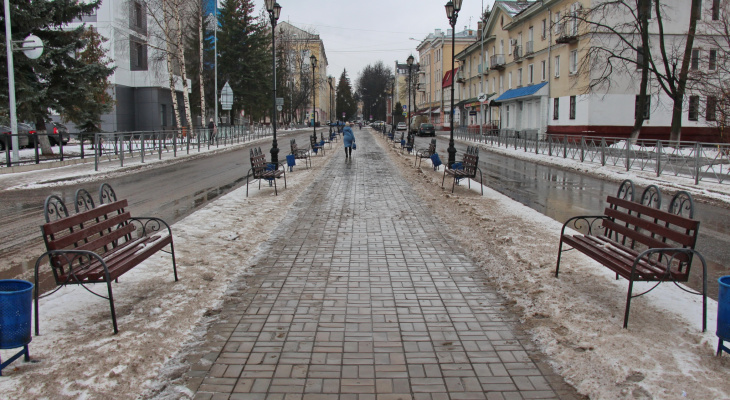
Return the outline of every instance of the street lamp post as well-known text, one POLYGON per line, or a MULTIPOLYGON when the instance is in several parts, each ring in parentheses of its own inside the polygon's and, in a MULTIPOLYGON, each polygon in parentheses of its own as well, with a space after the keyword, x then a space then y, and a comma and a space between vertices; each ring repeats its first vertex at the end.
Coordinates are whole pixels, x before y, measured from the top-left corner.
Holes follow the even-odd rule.
POLYGON ((271 163, 278 167, 278 156, 279 150, 277 144, 277 139, 276 135, 277 123, 276 86, 276 59, 275 30, 277 22, 280 15, 281 7, 275 0, 266 0, 266 7, 269 14, 272 27, 272 59, 273 81, 273 95, 272 114, 271 118, 272 122, 272 130, 273 134, 272 147, 270 151, 271 157, 271 163))
POLYGON ((312 114, 312 124, 313 128, 312 143, 316 142, 316 122, 315 117, 316 99, 315 70, 317 63, 317 59, 313 53, 310 57, 310 63, 312 70, 312 95, 313 99, 312 114))
POLYGON ((332 112, 333 106, 332 100, 333 86, 333 77, 329 76, 331 77, 328 77, 328 82, 330 89, 329 114, 330 118, 329 129, 330 137, 332 133, 332 125, 334 113, 332 112))
POLYGON ((408 87, 408 110, 407 114, 408 122, 408 142, 409 146, 412 142, 411 125, 411 98, 412 76, 411 72, 412 70, 412 66, 414 61, 414 57, 412 55, 408 55, 407 62, 409 74, 408 87))
POLYGON ((455 41, 455 26, 462 3, 462 0, 450 0, 446 3, 445 7, 450 26, 452 27, 452 72, 451 94, 450 105, 450 135, 449 146, 447 150, 448 154, 448 161, 447 168, 450 168, 456 161, 456 150, 454 146, 454 88, 455 84, 454 69, 455 41))

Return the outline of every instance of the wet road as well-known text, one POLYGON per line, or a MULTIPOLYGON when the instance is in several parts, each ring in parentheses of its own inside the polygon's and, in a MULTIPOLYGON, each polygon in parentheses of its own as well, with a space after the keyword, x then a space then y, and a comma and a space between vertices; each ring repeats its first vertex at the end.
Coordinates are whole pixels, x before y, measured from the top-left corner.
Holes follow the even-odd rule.
MULTIPOLYGON (((178 221, 212 200, 247 183, 245 177, 250 167, 249 152, 250 147, 261 147, 267 154, 271 146, 269 141, 231 151, 217 153, 214 157, 200 157, 157 168, 149 169, 102 181, 39 189, 3 191, 0 197, 0 224, 3 238, 0 242, 0 279, 17 278, 31 280, 36 259, 45 251, 39 227, 44 223, 43 206, 46 197, 51 194, 59 195, 72 213, 76 189, 83 188, 89 191, 96 201, 98 197, 98 189, 102 182, 110 183, 119 198, 128 198, 133 215, 159 217, 171 224, 178 221)), ((290 149, 289 140, 295 138, 300 146, 308 144, 311 131, 304 131, 278 137, 279 159, 283 160, 290 149)), ((42 287, 48 287, 51 278, 49 274, 42 282, 42 287)))
MULTIPOLYGON (((204 157, 107 180, 117 192, 118 197, 130 199, 130 207, 136 215, 155 216, 173 223, 192 213, 195 209, 224 194, 245 184, 245 175, 249 167, 247 146, 238 150, 220 153, 213 157, 204 157)), ((483 153, 479 163, 487 185, 517 201, 558 221, 562 222, 575 215, 601 214, 605 206, 605 197, 616 193, 618 184, 553 167, 539 165, 492 153, 483 153)), ((44 252, 39 227, 43 221, 42 207, 44 199, 51 193, 60 195, 71 206, 76 189, 84 187, 95 196, 101 182, 28 190, 5 191, 0 202, 0 222, 4 239, 0 242, 0 278, 17 278, 30 279, 36 257, 44 252)), ((696 201, 696 215, 701 221, 700 237, 698 241, 698 248, 710 263, 709 283, 711 296, 717 298, 717 277, 730 274, 730 210, 696 201)), ((289 139, 296 138, 300 146, 309 143, 308 131, 281 137, 279 141, 280 158, 289 151, 289 139)), ((437 148, 445 160, 448 137, 439 137, 437 148)), ((416 138, 416 148, 427 147, 430 138, 416 138)), ((690 283, 692 287, 700 287, 701 273, 693 274, 696 280, 690 283)), ((467 147, 457 142, 456 147, 460 154, 467 147)), ((672 194, 664 193, 664 204, 668 204, 672 194)), ((256 144, 267 152, 270 146, 266 144, 256 144)))
MULTIPOLYGON (((561 223, 576 215, 599 215, 603 213, 606 197, 617 193, 619 184, 574 172, 524 161, 490 152, 481 152, 480 157, 480 168, 484 175, 485 184, 503 194, 561 223)), ((695 217, 701 221, 697 248, 708 261, 708 294, 713 298, 717 298, 718 278, 730 274, 730 210, 695 200, 695 217)), ((438 136, 437 149, 444 163, 447 159, 448 135, 438 136)), ((701 288, 701 270, 698 266, 694 271, 689 285, 696 289, 701 288)), ((674 193, 664 192, 662 198, 662 208, 666 209, 674 193)), ((431 138, 416 138, 416 148, 426 148, 431 138)), ((466 145, 456 142, 457 156, 466 150, 466 145)), ((644 187, 636 187, 637 195, 641 195, 644 187)), ((556 249, 559 238, 555 237, 556 249)))

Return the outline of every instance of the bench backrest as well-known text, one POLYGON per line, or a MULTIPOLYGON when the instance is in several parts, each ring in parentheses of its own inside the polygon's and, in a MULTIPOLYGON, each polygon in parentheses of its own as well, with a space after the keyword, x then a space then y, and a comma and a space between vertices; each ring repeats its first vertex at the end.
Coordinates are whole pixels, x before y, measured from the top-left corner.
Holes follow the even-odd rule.
POLYGON ((469 176, 475 176, 477 168, 478 162, 478 148, 469 146, 466 153, 464 153, 462 161, 462 166, 465 174, 469 176))
POLYGON ((261 176, 265 170, 267 165, 266 161, 265 154, 262 153, 260 148, 254 148, 250 150, 250 159, 251 167, 253 172, 254 178, 261 176))
MULTIPOLYGON (((41 228, 45 244, 48 251, 55 250, 88 250, 101 255, 113 249, 119 243, 129 238, 136 230, 135 225, 128 222, 131 216, 125 209, 128 205, 127 199, 106 204, 43 224, 41 228)), ((58 280, 59 274, 64 274, 70 260, 56 256, 51 258, 51 265, 55 276, 58 280)))
MULTIPOLYGON (((609 233, 613 239, 638 251, 642 251, 648 248, 689 248, 694 249, 698 237, 699 221, 674 214, 628 200, 609 196, 607 199, 608 205, 603 213, 611 219, 604 220, 603 225, 609 233)), ((682 255, 676 257, 681 264, 691 261, 682 255)))

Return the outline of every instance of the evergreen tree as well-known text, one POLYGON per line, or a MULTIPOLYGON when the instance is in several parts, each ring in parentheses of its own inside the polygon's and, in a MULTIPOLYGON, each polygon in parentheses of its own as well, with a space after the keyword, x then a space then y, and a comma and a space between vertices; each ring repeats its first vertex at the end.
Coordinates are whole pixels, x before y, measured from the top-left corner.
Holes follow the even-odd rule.
MULTIPOLYGON (((97 79, 90 82, 86 92, 82 94, 86 96, 83 107, 74 105, 65 109, 61 115, 64 120, 74 122, 82 132, 100 132, 101 115, 110 112, 113 108, 114 101, 109 92, 110 84, 106 77, 104 70, 100 69, 96 72, 100 74, 97 79)), ((78 59, 87 64, 93 64, 108 65, 110 61, 107 57, 102 44, 108 40, 101 35, 92 27, 88 27, 81 36, 87 43, 86 48, 79 53, 78 59)))
POLYGON ((336 105, 337 114, 338 118, 341 118, 342 114, 345 113, 345 120, 351 120, 356 117, 357 109, 357 104, 354 98, 350 81, 347 75, 346 68, 341 75, 337 86, 336 105))
POLYGON ((222 3, 219 18, 220 30, 217 37, 219 58, 218 65, 218 85, 221 89, 227 80, 234 92, 233 116, 242 109, 255 119, 259 119, 270 114, 271 104, 271 87, 272 77, 270 47, 271 43, 270 28, 264 19, 254 17, 254 5, 252 0, 226 0, 222 3))
MULTIPOLYGON (((14 63, 17 111, 17 120, 35 122, 37 131, 44 131, 50 112, 54 110, 64 115, 72 114, 76 110, 97 107, 96 98, 101 81, 105 81, 115 70, 101 61, 80 58, 90 39, 85 36, 86 26, 81 26, 69 30, 67 24, 84 14, 91 14, 99 7, 100 1, 88 3, 76 0, 55 1, 49 0, 35 0, 31 2, 20 0, 10 0, 10 5, 13 40, 21 40, 31 34, 38 36, 44 43, 43 55, 34 61, 19 52, 14 53, 14 63)), ((5 39, 0 46, 0 87, 8 89, 5 39)), ((8 91, 0 88, 0 114, 3 119, 9 119, 8 110, 8 91)), ((41 137, 41 143, 46 142, 45 137, 41 137)), ((5 17, 3 12, 2 24, 5 17)))

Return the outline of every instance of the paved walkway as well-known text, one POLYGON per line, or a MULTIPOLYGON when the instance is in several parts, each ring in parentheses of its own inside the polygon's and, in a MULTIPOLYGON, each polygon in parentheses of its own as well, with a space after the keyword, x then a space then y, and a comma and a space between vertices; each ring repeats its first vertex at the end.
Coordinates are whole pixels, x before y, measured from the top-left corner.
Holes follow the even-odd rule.
POLYGON ((206 358, 213 364, 199 363, 189 374, 196 399, 417 400, 575 398, 574 392, 543 363, 536 363, 526 349, 530 342, 514 328, 516 319, 506 311, 503 300, 486 282, 485 275, 455 246, 450 245, 439 231, 439 223, 417 197, 412 187, 400 176, 384 151, 366 131, 357 132, 358 146, 352 161, 346 162, 340 146, 325 173, 304 193, 267 243, 269 255, 259 260, 251 278, 224 305, 220 322, 212 327, 212 351, 206 358))

